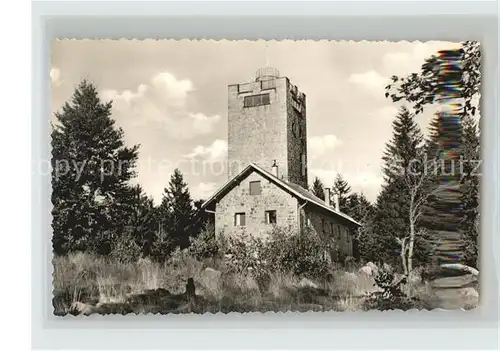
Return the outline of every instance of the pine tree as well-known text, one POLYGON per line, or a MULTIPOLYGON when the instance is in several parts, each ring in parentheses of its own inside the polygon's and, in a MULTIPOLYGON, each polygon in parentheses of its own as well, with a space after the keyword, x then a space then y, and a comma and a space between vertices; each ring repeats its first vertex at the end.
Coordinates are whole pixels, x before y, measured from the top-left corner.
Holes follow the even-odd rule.
POLYGON ((417 156, 424 140, 423 135, 417 123, 415 122, 414 117, 407 108, 403 106, 400 109, 395 119, 392 124, 393 130, 393 136, 391 140, 386 146, 383 157, 384 165, 382 168, 386 182, 390 182, 396 179, 400 179, 404 174, 417 160, 417 156))
MULTIPOLYGON (((464 228, 464 213, 474 206, 463 192, 467 192, 456 172, 450 173, 453 166, 459 164, 461 155, 466 151, 461 144, 462 124, 467 116, 475 116, 477 109, 473 102, 479 92, 481 76, 481 54, 479 42, 466 41, 457 50, 443 50, 425 60, 419 73, 413 73, 403 78, 392 76, 393 83, 386 87, 386 97, 390 97, 394 101, 405 100, 410 103, 417 114, 423 112, 425 106, 434 103, 446 104, 450 108, 435 121, 434 127, 438 129, 430 148, 436 150, 436 157, 440 164, 441 171, 437 172, 437 190, 435 195, 429 202, 429 206, 434 212, 434 223, 429 222, 433 232, 431 236, 435 239, 435 263, 458 263, 467 259, 468 254, 464 252, 462 236, 459 231, 470 229, 464 228)), ((477 225, 477 222, 466 226, 477 225)))
POLYGON ((368 200, 364 194, 352 193, 354 194, 349 195, 346 202, 346 209, 344 213, 350 216, 357 221, 362 223, 366 222, 368 218, 370 218, 373 214, 373 206, 368 200))
POLYGON ((320 179, 317 177, 315 177, 311 190, 312 193, 319 198, 323 200, 325 200, 324 186, 320 179))
POLYGON ((134 170, 138 155, 138 145, 129 148, 125 146, 123 131, 115 126, 115 121, 111 118, 112 102, 103 103, 99 98, 96 88, 86 81, 82 81, 75 90, 71 100, 64 105, 61 112, 56 112, 57 123, 52 130, 52 159, 53 249, 56 254, 63 254, 72 251, 86 251, 91 250, 105 254, 109 253, 116 236, 119 232, 122 219, 126 217, 126 206, 130 196, 130 187, 129 182, 135 175, 134 170))
POLYGON ((396 266, 400 266, 399 253, 400 247, 396 238, 403 238, 409 236, 408 199, 406 185, 400 180, 395 180, 387 184, 383 185, 382 189, 377 197, 373 219, 373 233, 375 243, 371 245, 373 251, 372 258, 373 260, 385 262, 396 266))
POLYGON ((354 193, 348 196, 345 213, 353 218, 362 225, 357 231, 354 241, 353 254, 356 259, 362 258, 367 261, 375 261, 373 249, 375 245, 372 226, 373 224, 374 206, 370 203, 363 193, 360 194, 354 193))
POLYGON ((434 233, 433 238, 437 263, 456 263, 463 260, 463 245, 460 225, 463 214, 461 181, 460 168, 462 128, 459 116, 443 111, 438 119, 438 128, 432 135, 433 143, 437 148, 437 156, 435 160, 437 167, 435 171, 436 190, 428 202, 427 219, 426 228, 434 233))
MULTIPOLYGON (((384 175, 385 183, 377 199, 373 225, 374 233, 378 242, 376 248, 380 257, 383 261, 398 265, 402 262, 400 258, 401 250, 406 250, 404 246, 414 232, 412 217, 414 211, 411 194, 415 191, 409 177, 413 171, 418 171, 417 167, 422 165, 423 134, 407 108, 401 107, 393 123, 393 138, 387 143, 383 158, 384 164, 382 168, 384 175)), ((406 258, 404 264, 406 268, 406 258)))
POLYGON ((201 207, 205 201, 201 199, 194 201, 195 214, 194 216, 195 220, 194 235, 198 236, 203 229, 210 225, 214 225, 215 221, 215 217, 213 213, 208 212, 201 207))
POLYGON ((129 235, 131 240, 134 240, 140 248, 144 257, 150 256, 155 233, 157 229, 157 223, 155 215, 155 208, 153 198, 146 195, 140 185, 137 185, 132 188, 132 200, 129 204, 129 208, 127 212, 130 214, 126 222, 126 231, 129 235))
POLYGON ((479 194, 480 153, 479 136, 477 124, 469 115, 462 119, 463 124, 462 147, 463 157, 461 186, 462 184, 462 205, 463 214, 461 222, 461 228, 463 237, 464 259, 464 263, 472 267, 478 267, 478 256, 479 214, 479 207, 480 203, 479 194))
POLYGON ((182 249, 189 246, 189 238, 196 235, 196 214, 187 184, 185 182, 182 174, 179 169, 175 169, 169 182, 168 188, 164 188, 164 194, 160 208, 160 218, 162 230, 168 233, 174 246, 178 246, 182 249))
POLYGON ((340 211, 344 212, 348 210, 347 205, 347 200, 349 195, 351 191, 351 188, 348 183, 344 179, 341 174, 337 174, 337 175, 334 180, 334 183, 332 189, 334 195, 335 193, 338 197, 339 203, 339 207, 340 211))

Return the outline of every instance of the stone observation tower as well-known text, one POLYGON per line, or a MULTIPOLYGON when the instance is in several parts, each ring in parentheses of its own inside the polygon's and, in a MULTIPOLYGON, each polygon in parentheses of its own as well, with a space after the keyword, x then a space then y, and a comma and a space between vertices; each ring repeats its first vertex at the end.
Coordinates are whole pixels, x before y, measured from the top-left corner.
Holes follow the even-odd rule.
POLYGON ((277 69, 268 67, 257 70, 255 80, 245 83, 228 85, 228 174, 230 179, 251 163, 255 163, 267 171, 277 173, 279 178, 301 186, 308 189, 307 168, 306 95, 298 90, 297 86, 293 85, 287 77, 281 77, 277 69))
POLYGON ((267 67, 258 69, 254 80, 239 84, 233 84, 228 86, 228 174, 229 180, 201 205, 203 209, 215 214, 215 235, 236 236, 244 233, 259 237, 266 237, 276 226, 288 229, 289 233, 297 233, 307 227, 322 237, 334 237, 338 244, 338 251, 330 252, 331 257, 340 261, 349 256, 356 256, 354 233, 361 224, 331 205, 329 195, 324 200, 315 196, 308 190, 307 159, 306 97, 287 77, 281 77, 277 69, 267 67))

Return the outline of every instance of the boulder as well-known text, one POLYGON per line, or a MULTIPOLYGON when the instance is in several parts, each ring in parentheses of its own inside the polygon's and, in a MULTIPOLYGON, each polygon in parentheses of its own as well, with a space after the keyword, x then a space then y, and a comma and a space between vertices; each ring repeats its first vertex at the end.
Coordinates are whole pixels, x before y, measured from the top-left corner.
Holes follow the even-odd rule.
POLYGON ((213 295, 216 295, 220 290, 222 282, 221 275, 223 274, 219 271, 209 267, 207 267, 202 271, 198 280, 202 286, 204 291, 208 292, 213 295))
POLYGON ((350 281, 356 281, 357 277, 358 276, 354 273, 350 272, 345 272, 344 275, 345 279, 349 280, 350 281))
POLYGON ((80 314, 87 315, 87 316, 93 313, 95 307, 91 305, 77 301, 70 306, 69 313, 73 315, 82 315, 80 314))
POLYGON ((479 294, 477 290, 471 287, 465 287, 467 288, 462 288, 460 292, 465 297, 475 298, 477 299, 479 298, 479 294))
POLYGON ((458 264, 442 264, 441 267, 443 269, 454 270, 462 272, 462 274, 470 274, 476 277, 479 276, 479 271, 476 269, 472 267, 457 263, 458 264))
POLYGON ((367 266, 364 266, 360 268, 358 272, 367 276, 373 276, 373 271, 371 267, 367 266))
POLYGON ((308 287, 309 288, 318 289, 318 287, 315 283, 310 280, 306 278, 302 278, 296 286, 300 288, 304 288, 308 287))
POLYGON ((377 274, 378 272, 378 268, 374 263, 370 262, 369 262, 365 264, 365 266, 370 267, 372 271, 372 274, 377 274))
MULTIPOLYGON (((386 263, 383 263, 383 266, 382 266, 385 271, 391 271, 393 270, 392 266, 386 263)), ((371 263, 370 261, 369 263, 371 263)))

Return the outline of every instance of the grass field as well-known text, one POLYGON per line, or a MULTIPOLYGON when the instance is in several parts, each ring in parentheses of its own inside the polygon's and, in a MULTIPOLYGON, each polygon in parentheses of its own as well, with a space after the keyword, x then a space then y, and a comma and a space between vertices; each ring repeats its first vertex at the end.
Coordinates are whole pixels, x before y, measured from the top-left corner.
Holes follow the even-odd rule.
MULTIPOLYGON (((53 301, 55 315, 103 313, 196 313, 215 312, 318 311, 354 311, 366 309, 366 296, 377 290, 373 277, 361 273, 355 268, 350 271, 334 270, 327 280, 301 278, 291 274, 273 273, 264 280, 255 279, 253 274, 229 272, 223 262, 211 260, 199 261, 188 255, 179 255, 162 264, 143 259, 133 263, 123 263, 106 258, 80 253, 54 258, 53 301), (186 284, 189 277, 194 279, 195 295, 191 299, 186 293, 186 284)), ((412 287, 413 293, 423 301, 425 308, 439 307, 427 283, 419 283, 412 287)))

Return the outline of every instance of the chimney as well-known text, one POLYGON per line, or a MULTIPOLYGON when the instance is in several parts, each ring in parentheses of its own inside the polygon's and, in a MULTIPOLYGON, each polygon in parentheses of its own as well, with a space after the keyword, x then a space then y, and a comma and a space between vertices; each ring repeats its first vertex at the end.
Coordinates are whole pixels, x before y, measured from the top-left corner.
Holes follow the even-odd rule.
POLYGON ((335 193, 334 196, 334 206, 335 210, 339 211, 340 213, 339 204, 339 195, 335 193))
POLYGON ((325 186, 324 191, 325 200, 324 198, 325 203, 327 206, 331 206, 330 197, 330 188, 326 188, 325 186))
POLYGON ((272 167, 272 174, 276 177, 278 177, 278 167, 276 163, 276 160, 274 160, 272 167))

